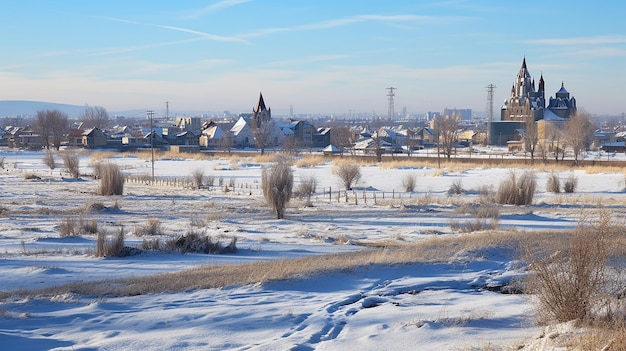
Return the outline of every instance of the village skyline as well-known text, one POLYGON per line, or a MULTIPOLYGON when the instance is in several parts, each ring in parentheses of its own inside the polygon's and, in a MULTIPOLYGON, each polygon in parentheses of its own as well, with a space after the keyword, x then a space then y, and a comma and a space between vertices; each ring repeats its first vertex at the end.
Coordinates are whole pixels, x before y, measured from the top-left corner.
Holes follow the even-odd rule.
POLYGON ((483 112, 487 103, 486 85, 495 84, 494 109, 498 109, 509 96, 515 72, 525 57, 533 77, 545 76, 547 95, 553 95, 563 83, 585 109, 597 115, 619 115, 626 110, 618 94, 626 82, 622 63, 626 52, 626 28, 621 16, 624 4, 613 2, 611 11, 586 1, 574 1, 565 6, 533 0, 521 3, 499 3, 487 1, 395 2, 362 1, 357 3, 321 1, 296 3, 279 1, 224 0, 177 3, 77 2, 7 2, 0 5, 0 30, 8 33, 0 60, 0 100, 33 100, 78 105, 102 106, 111 111, 163 109, 167 100, 174 110, 249 112, 260 91, 265 95, 276 114, 287 115, 292 107, 296 114, 336 114, 361 113, 387 115, 387 87, 396 87, 396 111, 439 111, 445 108, 467 108, 483 112))

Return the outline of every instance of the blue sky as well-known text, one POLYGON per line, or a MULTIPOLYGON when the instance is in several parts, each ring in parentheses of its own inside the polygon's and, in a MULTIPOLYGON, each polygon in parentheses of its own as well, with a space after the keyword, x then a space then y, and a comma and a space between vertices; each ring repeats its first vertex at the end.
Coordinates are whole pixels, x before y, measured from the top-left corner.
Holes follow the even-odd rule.
POLYGON ((626 109, 621 93, 626 87, 626 6, 624 2, 592 1, 461 1, 373 0, 313 1, 229 0, 197 1, 86 1, 82 0, 27 1, 3 1, 0 5, 0 30, 3 34, 0 62, 0 100, 37 100, 82 105, 100 105, 111 111, 134 109, 154 109, 160 113, 168 100, 172 111, 215 111, 250 112, 261 92, 274 114, 287 113, 292 104, 295 113, 387 113, 387 87, 396 87, 395 108, 398 112, 405 106, 409 112, 441 111, 445 108, 471 108, 477 111, 485 111, 488 84, 495 84, 494 108, 497 112, 507 97, 524 56, 530 72, 536 79, 543 73, 547 96, 553 96, 563 82, 580 106, 593 114, 622 114, 626 109))

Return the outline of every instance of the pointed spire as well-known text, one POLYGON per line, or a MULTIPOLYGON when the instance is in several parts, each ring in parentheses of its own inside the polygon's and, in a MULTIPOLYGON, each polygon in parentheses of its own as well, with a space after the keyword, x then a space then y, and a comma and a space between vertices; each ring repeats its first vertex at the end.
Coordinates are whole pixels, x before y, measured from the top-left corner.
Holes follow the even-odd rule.
POLYGON ((253 109, 254 112, 258 112, 266 110, 266 106, 262 95, 262 92, 260 92, 260 94, 258 102, 256 109, 257 110, 253 109))

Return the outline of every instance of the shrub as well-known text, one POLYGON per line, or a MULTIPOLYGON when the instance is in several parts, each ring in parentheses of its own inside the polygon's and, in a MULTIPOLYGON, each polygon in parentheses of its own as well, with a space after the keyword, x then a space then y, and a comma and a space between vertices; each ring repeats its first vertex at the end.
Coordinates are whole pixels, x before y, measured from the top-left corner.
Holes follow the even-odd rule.
POLYGON ((78 154, 71 152, 66 152, 64 153, 63 154, 63 162, 66 169, 69 174, 74 178, 78 178, 80 175, 79 167, 79 163, 80 163, 78 154))
POLYGON ((97 236, 96 244, 96 248, 95 257, 121 257, 129 255, 125 249, 124 238, 125 234, 122 226, 119 231, 111 238, 107 240, 105 232, 99 232, 97 236))
POLYGON ((289 164, 284 159, 280 159, 269 167, 271 168, 262 167, 262 188, 265 199, 276 215, 277 220, 284 218, 284 210, 292 195, 293 183, 293 172, 289 164))
POLYGON ((204 181, 204 171, 201 169, 196 169, 192 171, 192 178, 194 186, 196 189, 200 189, 203 185, 204 181))
POLYGON ((62 237, 67 237, 72 236, 78 234, 76 229, 77 227, 76 221, 74 218, 70 217, 66 217, 61 220, 61 221, 59 225, 59 236, 62 237))
POLYGON ((415 189, 417 178, 414 174, 405 174, 402 179, 402 186, 406 192, 413 192, 415 189))
POLYGON ((551 173, 548 177, 546 185, 546 191, 555 193, 559 193, 560 191, 560 183, 558 175, 555 173, 551 173))
POLYGON ((155 218, 149 218, 145 226, 135 228, 135 236, 141 237, 142 236, 154 236, 163 234, 161 227, 161 223, 159 219, 155 218))
POLYGON ((344 186, 348 190, 352 190, 352 185, 360 180, 361 176, 360 166, 354 163, 343 162, 334 165, 332 171, 335 174, 340 178, 344 186))
POLYGON ((208 175, 207 177, 206 175, 205 181, 206 185, 210 187, 213 187, 215 183, 215 176, 213 175, 208 175))
POLYGON ((0 157, 0 169, 4 169, 5 167, 5 157, 0 157))
POLYGON ((56 167, 56 163, 53 155, 51 151, 49 149, 44 156, 43 159, 43 163, 52 170, 54 170, 56 167))
POLYGON ((563 322, 574 320, 585 321, 590 319, 593 311, 599 311, 598 307, 603 306, 602 292, 606 287, 605 275, 609 254, 609 239, 611 214, 607 211, 602 211, 595 227, 581 220, 578 227, 567 241, 564 248, 549 248, 526 245, 524 255, 529 267, 530 271, 526 281, 526 290, 534 295, 537 299, 538 309, 545 319, 563 322))
POLYGON ((230 242, 227 246, 223 246, 219 241, 215 241, 209 236, 205 232, 201 232, 190 230, 186 234, 178 236, 167 241, 165 245, 169 250, 176 251, 183 253, 200 253, 215 254, 232 253, 236 252, 236 237, 232 237, 230 242))
POLYGON ((314 176, 310 175, 311 176, 306 176, 302 177, 300 182, 297 186, 294 192, 294 195, 306 200, 306 206, 312 206, 311 201, 311 197, 316 191, 317 184, 317 180, 314 176))
POLYGON ((571 174, 565 182, 563 187, 565 192, 568 193, 572 193, 574 192, 578 182, 577 178, 572 174, 571 174))
POLYGON ((533 199, 536 188, 536 179, 535 174, 531 171, 526 171, 518 179, 514 172, 511 173, 509 178, 500 183, 498 190, 495 197, 496 202, 500 204, 519 205, 527 205, 531 204, 533 199))
POLYGON ((100 183, 99 194, 107 196, 110 195, 122 195, 123 193, 125 178, 118 165, 113 163, 106 162, 102 164, 100 172, 100 183))
POLYGON ((464 191, 462 185, 462 181, 459 179, 458 179, 454 181, 448 191, 448 195, 461 195, 464 191))

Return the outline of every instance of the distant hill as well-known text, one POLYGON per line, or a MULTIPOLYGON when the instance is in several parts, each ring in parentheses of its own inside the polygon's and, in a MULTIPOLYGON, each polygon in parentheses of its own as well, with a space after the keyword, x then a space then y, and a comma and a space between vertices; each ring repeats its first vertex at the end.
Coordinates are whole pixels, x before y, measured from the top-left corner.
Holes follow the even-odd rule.
POLYGON ((85 107, 83 106, 46 102, 36 101, 12 100, 0 100, 0 117, 24 115, 31 116, 35 116, 39 110, 54 109, 64 112, 71 118, 78 118, 83 111, 85 107))

